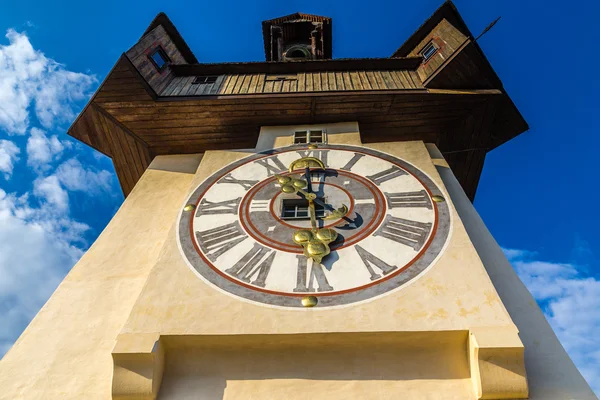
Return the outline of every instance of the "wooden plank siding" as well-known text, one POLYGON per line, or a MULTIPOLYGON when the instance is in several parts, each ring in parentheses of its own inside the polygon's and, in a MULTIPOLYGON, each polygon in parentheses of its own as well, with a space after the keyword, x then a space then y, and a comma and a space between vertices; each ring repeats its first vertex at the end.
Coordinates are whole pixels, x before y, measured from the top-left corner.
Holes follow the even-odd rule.
POLYGON ((98 106, 92 103, 71 128, 70 132, 73 136, 97 149, 112 159, 122 190, 125 196, 129 194, 152 160, 153 154, 146 143, 131 133, 126 128, 98 106))
POLYGON ((125 53, 140 73, 142 77, 146 80, 151 88, 157 93, 161 93, 169 83, 173 77, 173 73, 169 67, 159 72, 148 57, 151 52, 159 46, 163 49, 173 64, 186 64, 185 59, 167 33, 161 24, 152 30, 130 49, 125 53))
POLYGON ((111 73, 106 79, 93 97, 93 101, 97 103, 114 102, 149 101, 154 101, 132 65, 126 57, 122 56, 116 64, 111 73))
POLYGON ((417 71, 421 82, 424 82, 433 74, 437 71, 439 67, 459 49, 468 38, 445 19, 442 19, 432 31, 409 53, 409 56, 418 56, 425 45, 432 41, 438 46, 439 50, 428 60, 420 65, 417 71))
POLYGON ((337 91, 382 90, 415 89, 423 89, 423 85, 416 71, 352 71, 312 72, 292 74, 296 79, 275 80, 269 79, 268 74, 249 74, 223 75, 219 76, 216 82, 211 84, 193 84, 194 76, 188 76, 174 77, 159 95, 164 96, 183 97, 207 95, 227 95, 277 93, 318 92, 337 91))

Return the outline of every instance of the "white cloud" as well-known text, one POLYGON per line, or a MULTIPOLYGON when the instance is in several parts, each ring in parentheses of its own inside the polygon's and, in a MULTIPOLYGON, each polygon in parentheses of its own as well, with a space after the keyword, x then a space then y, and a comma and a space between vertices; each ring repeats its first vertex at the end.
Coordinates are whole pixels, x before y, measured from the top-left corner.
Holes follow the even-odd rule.
POLYGON ((83 253, 83 249, 72 243, 74 237, 80 237, 88 229, 87 225, 74 222, 66 218, 57 218, 43 208, 29 208, 27 196, 8 195, 0 188, 0 319, 0 357, 4 354, 51 294, 66 274, 83 253))
POLYGON ((34 127, 31 130, 31 134, 28 139, 26 147, 27 151, 27 164, 37 169, 43 169, 49 165, 47 165, 61 154, 65 146, 59 140, 55 134, 49 138, 48 138, 43 130, 34 127))
POLYGON ((587 381, 597 393, 600 393, 600 330, 600 280, 590 277, 582 276, 581 272, 584 268, 571 264, 540 261, 535 259, 535 253, 520 250, 506 249, 504 251, 520 277, 536 299, 542 304, 545 314, 561 342, 587 381))
POLYGON ((36 179, 34 182, 34 189, 33 193, 38 197, 44 200, 46 204, 53 207, 57 212, 67 212, 69 204, 67 192, 61 186, 58 178, 55 174, 50 176, 36 179))
POLYGON ((56 175, 63 186, 70 191, 83 191, 89 193, 108 192, 110 191, 113 178, 113 174, 105 170, 103 170, 96 172, 84 168, 78 160, 73 158, 68 160, 60 165, 56 171, 56 175))
MULTIPOLYGON (((57 166, 66 149, 77 153, 85 147, 46 133, 44 129, 64 129, 63 124, 73 121, 75 111, 88 96, 89 90, 96 80, 93 75, 72 72, 34 48, 25 34, 7 30, 8 45, 0 45, 0 133, 9 135, 31 133, 26 145, 27 163, 39 176, 32 182, 21 182, 20 190, 31 190, 22 195, 8 194, 0 188, 0 357, 5 353, 88 246, 85 239, 90 228, 87 224, 75 221, 70 216, 69 192, 77 191, 88 195, 102 191, 112 191, 113 174, 92 166, 83 167, 75 157, 57 166)), ((0 140, 0 172, 7 176, 19 173, 18 167, 25 168, 24 164, 16 164, 20 150, 12 141, 0 140)))
POLYGON ((0 172, 4 173, 4 177, 8 180, 12 174, 15 162, 19 160, 18 155, 20 153, 20 149, 12 142, 7 140, 0 140, 0 172))
POLYGON ((0 45, 0 126, 10 134, 25 134, 30 124, 29 108, 33 106, 37 118, 44 127, 50 128, 56 123, 71 121, 75 115, 73 109, 78 102, 86 98, 91 87, 96 81, 95 76, 70 71, 55 61, 46 57, 41 51, 34 49, 26 35, 9 28, 6 35, 9 41, 9 45, 0 45))

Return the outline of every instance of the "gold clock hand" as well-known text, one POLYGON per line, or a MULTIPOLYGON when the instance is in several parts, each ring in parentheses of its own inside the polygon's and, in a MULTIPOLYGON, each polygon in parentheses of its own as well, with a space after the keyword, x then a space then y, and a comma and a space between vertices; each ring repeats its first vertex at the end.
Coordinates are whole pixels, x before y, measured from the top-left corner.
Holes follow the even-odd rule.
MULTIPOLYGON (((329 243, 334 242, 337 238, 338 234, 332 229, 327 228, 319 229, 317 227, 316 213, 314 204, 316 199, 321 205, 323 203, 315 198, 317 194, 304 191, 302 188, 307 186, 307 182, 299 179, 288 176, 274 175, 281 186, 282 193, 300 193, 308 200, 309 206, 309 212, 312 230, 302 229, 295 232, 292 238, 294 242, 302 246, 304 250, 304 255, 317 263, 321 263, 322 259, 330 253, 329 243)), ((336 210, 329 215, 333 215, 340 210, 336 210)), ((347 213, 347 206, 341 207, 346 209, 344 213, 347 213)))
POLYGON ((344 203, 340 208, 336 209, 332 206, 327 204, 320 200, 316 198, 315 197, 314 202, 329 210, 330 214, 324 216, 322 219, 327 220, 337 219, 342 218, 347 214, 349 210, 347 206, 344 203))
POLYGON ((317 231, 317 227, 316 212, 314 202, 312 199, 309 199, 308 202, 309 209, 309 213, 311 221, 312 230, 315 234, 317 231))

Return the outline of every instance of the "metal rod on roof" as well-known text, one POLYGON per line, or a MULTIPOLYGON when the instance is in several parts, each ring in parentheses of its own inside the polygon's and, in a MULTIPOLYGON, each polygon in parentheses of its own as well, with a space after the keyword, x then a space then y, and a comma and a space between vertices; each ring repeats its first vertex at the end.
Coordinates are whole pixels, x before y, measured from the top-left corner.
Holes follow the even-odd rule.
POLYGON ((500 16, 492 22, 484 29, 480 35, 475 38, 475 42, 486 33, 499 21, 501 17, 500 16))

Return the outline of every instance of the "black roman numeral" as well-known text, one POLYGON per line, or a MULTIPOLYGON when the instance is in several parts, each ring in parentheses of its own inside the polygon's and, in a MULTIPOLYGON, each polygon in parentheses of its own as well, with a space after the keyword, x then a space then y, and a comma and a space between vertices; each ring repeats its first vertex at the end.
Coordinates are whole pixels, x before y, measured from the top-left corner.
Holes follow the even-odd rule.
POLYGON ((218 227, 203 231, 196 231, 196 237, 201 249, 210 260, 214 262, 220 256, 247 238, 238 221, 218 227))
POLYGON ((319 288, 315 291, 321 292, 332 291, 333 287, 328 282, 321 265, 316 263, 313 260, 310 272, 307 274, 308 270, 307 265, 307 257, 303 255, 297 255, 298 262, 297 277, 297 285, 293 292, 315 292, 314 284, 315 280, 319 288))
POLYGON ((329 150, 324 150, 317 149, 313 150, 298 150, 297 153, 302 157, 314 157, 320 159, 327 167, 327 161, 329 150))
POLYGON ((227 273, 242 281, 247 282, 260 287, 265 287, 265 283, 273 262, 276 253, 273 251, 264 247, 257 243, 255 243, 252 249, 245 255, 234 265, 230 268, 226 270, 227 273), (259 264, 259 263, 266 254, 267 257, 259 264), (253 277, 255 277, 252 282, 253 277))
POLYGON ((430 199, 425 189, 420 191, 409 192, 399 193, 385 193, 387 200, 388 206, 389 208, 406 207, 423 207, 428 209, 432 209, 432 204, 430 199))
POLYGON ((272 176, 280 173, 288 169, 285 166, 276 156, 260 159, 254 162, 266 168, 268 176, 272 176))
POLYGON ((237 214, 239 204, 241 200, 241 196, 240 198, 218 202, 213 202, 203 199, 199 205, 196 215, 196 217, 202 214, 207 214, 211 215, 218 214, 237 214))
POLYGON ((388 215, 379 230, 373 235, 377 236, 381 236, 413 248, 415 251, 422 247, 426 240, 432 225, 431 223, 424 223, 395 217, 388 215))
POLYGON ((354 156, 347 162, 345 166, 341 168, 343 170, 350 171, 359 160, 363 157, 364 157, 364 154, 356 153, 354 153, 354 156))
POLYGON ((229 183, 238 184, 242 186, 245 190, 248 190, 253 186, 259 182, 260 181, 248 180, 239 180, 235 178, 230 174, 226 174, 219 182, 220 183, 229 183))
POLYGON ((381 278, 381 275, 374 271, 373 266, 377 267, 385 276, 398 268, 395 266, 391 266, 372 254, 356 244, 355 248, 358 254, 361 258, 365 266, 370 274, 370 278, 372 281, 381 278))
POLYGON ((379 185, 384 182, 403 175, 407 175, 407 172, 403 170, 396 166, 393 166, 390 168, 373 175, 367 176, 368 179, 372 180, 375 184, 379 185))

